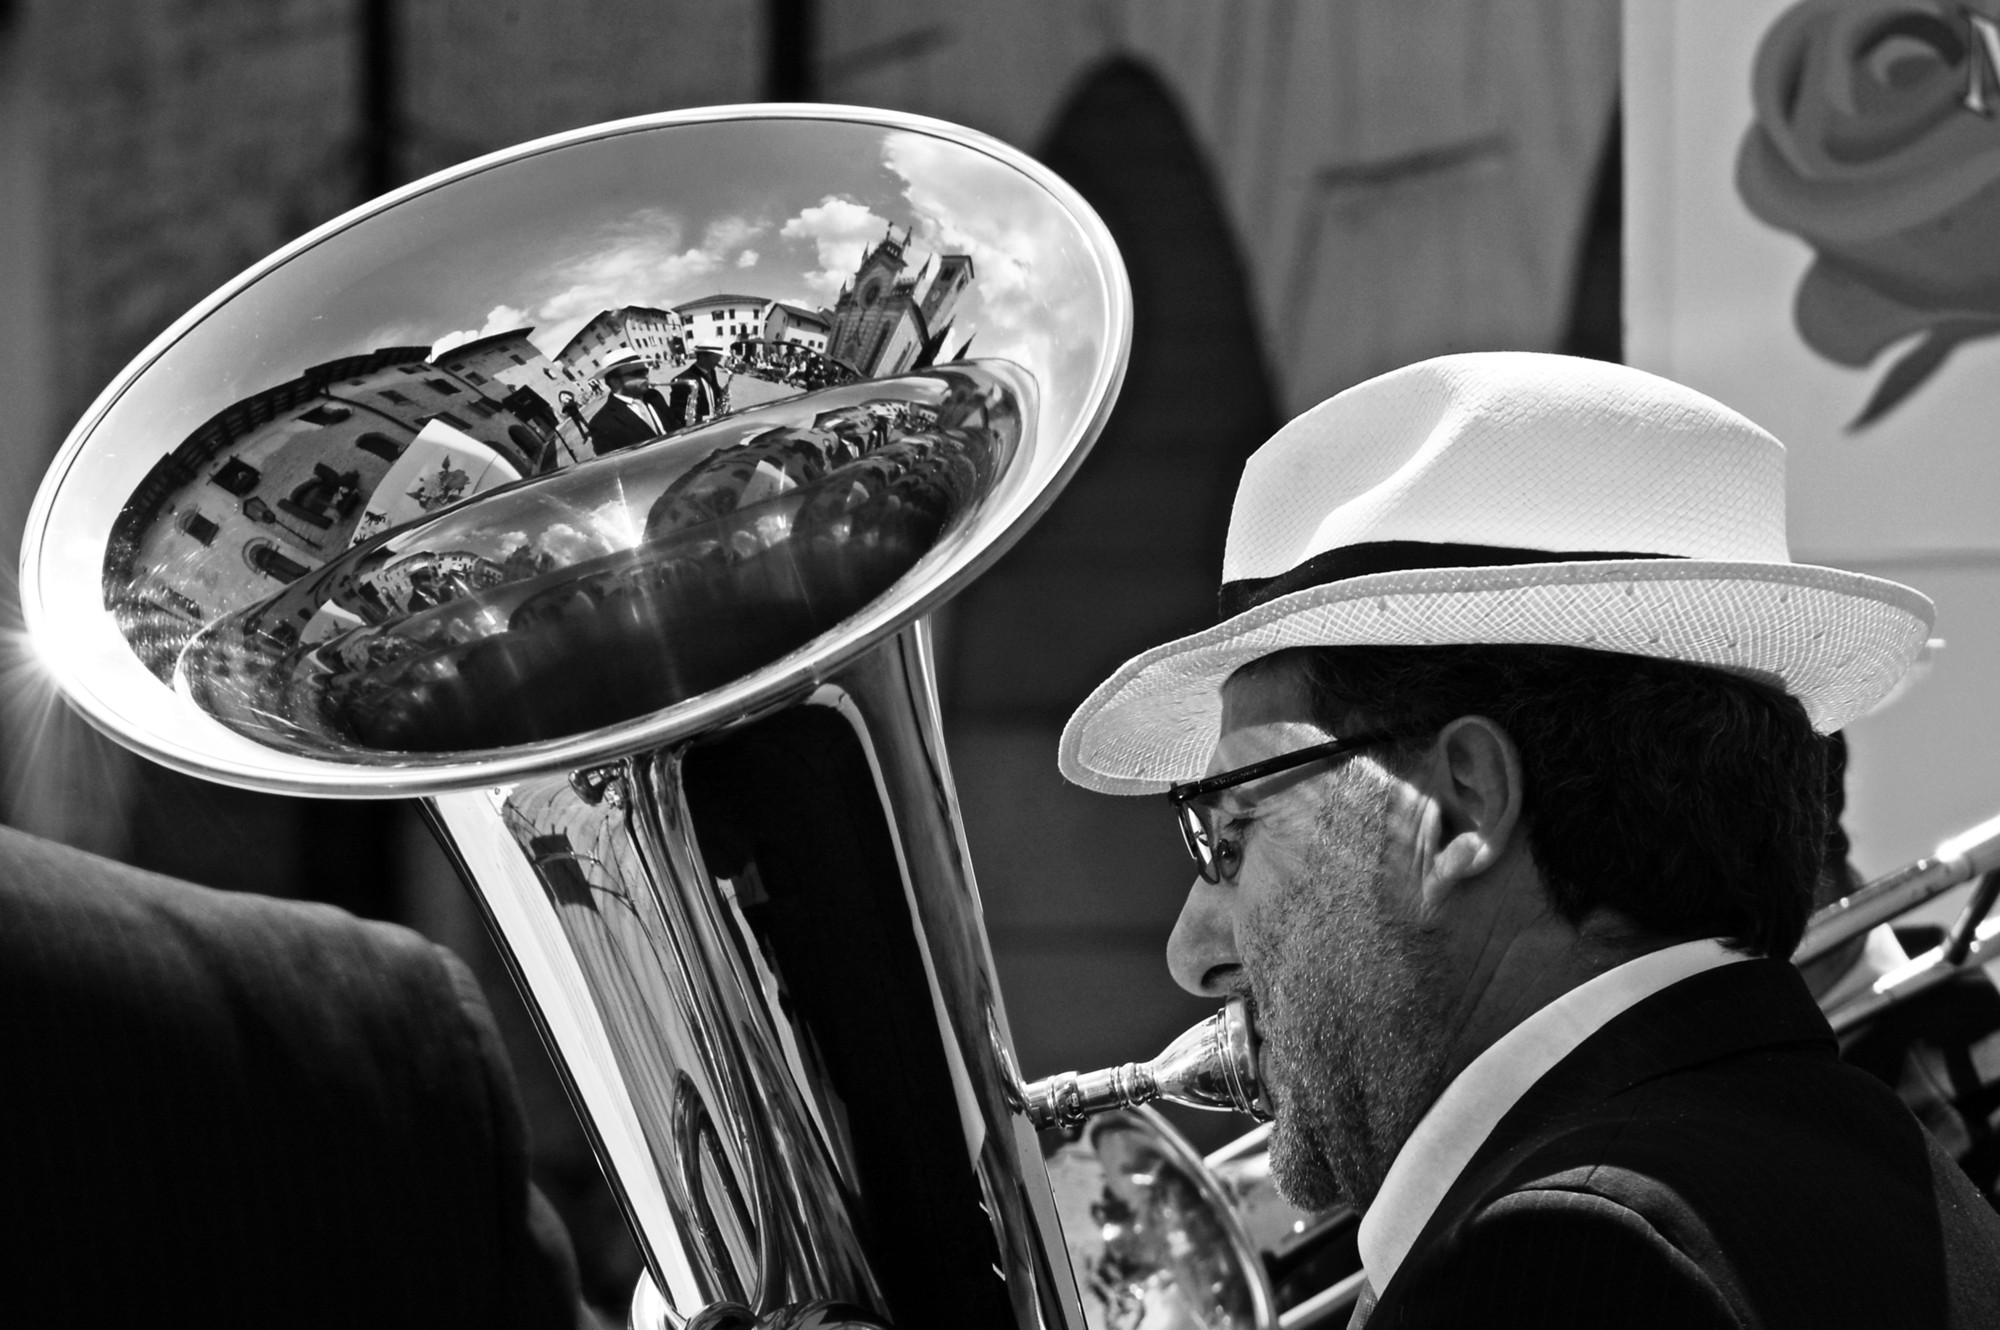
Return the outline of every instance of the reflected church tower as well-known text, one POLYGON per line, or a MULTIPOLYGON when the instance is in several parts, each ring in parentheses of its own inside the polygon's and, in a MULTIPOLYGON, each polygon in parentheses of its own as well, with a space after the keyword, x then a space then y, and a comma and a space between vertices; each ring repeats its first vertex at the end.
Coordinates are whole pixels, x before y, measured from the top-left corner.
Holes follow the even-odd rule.
POLYGON ((883 239, 865 253, 852 280, 843 287, 834 308, 827 355, 868 377, 890 376, 938 362, 958 302, 976 276, 970 255, 950 254, 929 257, 917 273, 906 273, 907 253, 913 229, 906 227, 900 240, 891 225, 883 239))

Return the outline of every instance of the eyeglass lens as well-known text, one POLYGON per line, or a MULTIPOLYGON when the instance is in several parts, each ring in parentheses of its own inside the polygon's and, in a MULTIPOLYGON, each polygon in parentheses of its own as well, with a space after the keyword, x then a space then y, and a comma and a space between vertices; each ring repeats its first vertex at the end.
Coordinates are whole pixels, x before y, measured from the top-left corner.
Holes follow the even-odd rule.
POLYGON ((1191 802, 1177 805, 1184 843, 1197 865, 1202 879, 1212 883, 1220 882, 1221 872, 1218 863, 1218 847, 1212 830, 1203 808, 1191 802))

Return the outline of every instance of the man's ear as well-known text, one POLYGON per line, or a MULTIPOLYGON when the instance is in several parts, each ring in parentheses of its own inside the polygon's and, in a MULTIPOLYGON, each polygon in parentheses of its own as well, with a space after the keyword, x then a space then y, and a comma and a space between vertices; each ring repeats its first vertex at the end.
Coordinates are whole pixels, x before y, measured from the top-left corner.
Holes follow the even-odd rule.
POLYGON ((1436 809, 1434 852, 1423 890, 1428 903, 1434 903, 1450 890, 1493 869, 1505 856, 1519 834, 1523 797, 1523 773, 1518 749, 1504 729, 1486 717, 1475 715, 1456 718, 1439 731, 1432 745, 1431 795, 1436 809))

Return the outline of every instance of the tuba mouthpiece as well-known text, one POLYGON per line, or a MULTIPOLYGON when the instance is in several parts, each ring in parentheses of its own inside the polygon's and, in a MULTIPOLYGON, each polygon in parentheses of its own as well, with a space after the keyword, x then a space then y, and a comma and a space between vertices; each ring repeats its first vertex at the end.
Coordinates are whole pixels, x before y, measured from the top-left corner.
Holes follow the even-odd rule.
POLYGON ((1247 998, 1239 995, 1210 1017, 1183 1033, 1153 1059, 1085 1073, 1067 1071, 1029 1083, 1022 1088, 1026 1114, 1036 1129, 1074 1128, 1096 1114, 1160 1100, 1208 1110, 1237 1111, 1264 1121, 1270 1116, 1257 1074, 1257 1040, 1247 998))

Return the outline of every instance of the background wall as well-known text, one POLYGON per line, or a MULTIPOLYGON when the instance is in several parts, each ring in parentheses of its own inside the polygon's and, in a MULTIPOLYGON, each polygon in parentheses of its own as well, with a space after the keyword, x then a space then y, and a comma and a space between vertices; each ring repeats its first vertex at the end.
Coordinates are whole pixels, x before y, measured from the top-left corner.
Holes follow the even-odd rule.
MULTIPOLYGON (((967 826, 1022 1062, 1031 1074, 1149 1055, 1208 1008, 1172 988, 1161 955, 1189 870, 1160 807, 1082 794, 1055 775, 1054 740, 1070 708, 1121 659, 1211 620, 1222 536, 1239 461, 1284 417, 1376 372, 1446 350, 1512 348, 1618 355, 1617 7, 1613 0, 1352 0, 1336 5, 1279 0, 993 0, 506 0, 13 0, 0 25, 0 373, 9 409, 0 436, 0 566, 9 569, 32 484, 65 428, 116 370, 181 311, 257 257, 355 202, 434 169, 541 134, 646 111, 767 98, 855 102, 931 114, 977 127, 1044 157, 1103 212, 1131 266, 1137 315, 1132 370, 1118 411, 1083 471, 1043 524, 949 612, 943 687, 967 826)), ((322 898, 419 926, 471 956, 504 1015, 538 1129, 539 1177, 565 1208, 600 1302, 620 1306, 636 1269, 559 1091, 447 866, 405 810, 227 793, 139 766, 38 698, 14 694, 5 712, 7 817, 25 827, 216 885, 322 898)), ((1212 1146, 1241 1124, 1197 1117, 1188 1128, 1212 1146)))
MULTIPOLYGON (((1942 651, 1901 695, 1851 727, 1850 828, 1863 874, 1877 875, 1929 851, 1938 841, 2000 812, 2000 716, 1993 707, 1993 682, 2000 670, 2000 449, 1995 449, 1994 390, 2000 347, 1989 330, 1956 346, 1934 374, 1879 419, 1856 425, 1866 405, 1931 328, 1953 325, 1941 310, 1905 309, 1908 322, 1860 365, 1838 364, 1811 349, 1794 314, 1807 273, 1826 261, 1800 236, 1760 220, 1745 206, 1737 162, 1753 123, 1752 68, 1760 43, 1792 5, 1789 0, 1673 0, 1637 10, 1625 38, 1629 97, 1630 363, 1673 377, 1735 406, 1785 440, 1792 557, 1912 584, 1935 600, 1942 651)), ((1859 141, 1873 157, 1856 157, 1852 207, 1900 194, 1912 200, 1910 236, 1945 236, 1960 219, 1947 210, 1927 217, 1915 199, 1925 181, 1904 164, 1929 146, 1921 133, 1866 133, 1893 111, 1872 95, 1864 51, 1814 61, 1814 76, 1798 94, 1803 124, 1818 120, 1817 100, 1854 60, 1859 141)), ((1991 79, 1973 60, 1965 70, 1904 66, 1902 85, 1921 96, 1920 75, 1931 72, 1954 100, 1968 77, 1991 79)), ((1974 328, 1991 279, 1968 263, 1961 319, 1974 328)), ((1865 343, 1889 300, 1853 312, 1849 336, 1865 343)), ((1930 912, 1948 918, 1958 904, 1953 896, 1930 912)), ((1977 114, 1960 106, 1953 117, 1980 124, 1977 114)))

